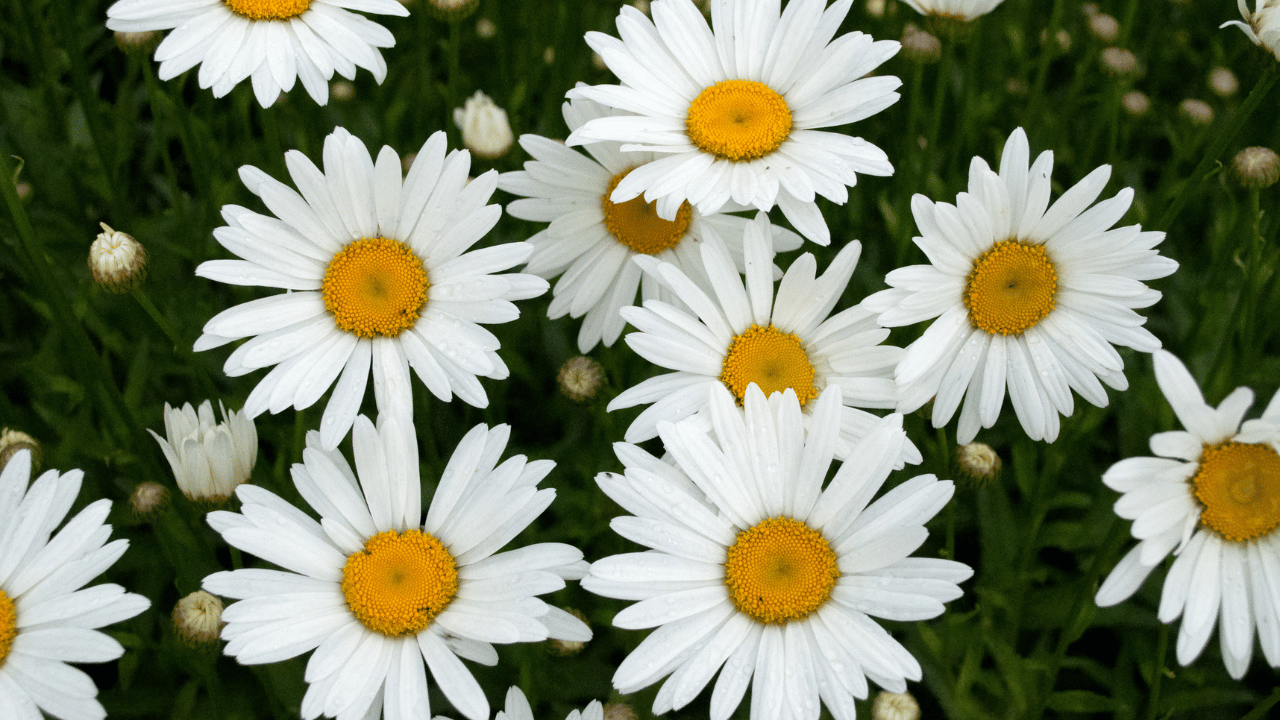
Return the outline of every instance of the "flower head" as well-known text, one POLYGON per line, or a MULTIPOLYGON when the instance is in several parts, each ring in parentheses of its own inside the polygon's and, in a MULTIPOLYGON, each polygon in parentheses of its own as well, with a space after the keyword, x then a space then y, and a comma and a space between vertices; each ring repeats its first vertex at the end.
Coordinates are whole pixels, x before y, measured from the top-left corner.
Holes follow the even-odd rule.
POLYGON ((506 112, 481 91, 477 90, 474 94, 466 100, 463 107, 454 109, 454 121, 461 130, 464 145, 479 158, 495 159, 507 153, 514 139, 506 112))
POLYGON ((96 237, 89 250, 88 265, 95 281, 108 292, 119 294, 127 292, 138 286, 146 278, 147 256, 146 249, 130 235, 114 230, 104 223, 99 223, 104 231, 96 237))
POLYGON ((171 467, 180 490, 190 499, 215 504, 227 500, 238 486, 247 481, 256 462, 258 447, 257 433, 253 420, 241 411, 228 413, 220 403, 223 422, 217 423, 210 400, 205 400, 196 411, 189 402, 178 410, 166 404, 164 410, 166 437, 162 438, 152 430, 148 430, 159 444, 171 467))
POLYGON ((923 15, 963 21, 970 21, 993 11, 1004 0, 903 0, 910 7, 923 15))
POLYGON ((1255 44, 1268 50, 1280 61, 1280 0, 1255 0, 1255 11, 1249 12, 1247 0, 1237 0, 1239 9, 1244 21, 1228 21, 1220 27, 1231 25, 1239 27, 1249 38, 1255 44))
POLYGON ((1246 188, 1260 190, 1270 187, 1280 180, 1280 155, 1270 148, 1259 146, 1243 148, 1234 158, 1232 164, 1232 170, 1237 180, 1246 188))
POLYGON ((32 471, 38 471, 43 457, 40 445, 36 439, 26 433, 8 428, 3 428, 0 432, 0 470, 18 453, 23 450, 30 451, 32 471))
POLYGON ((217 596, 200 589, 183 597, 175 606, 173 612, 173 623, 175 629, 184 642, 194 646, 217 644, 224 623, 221 618, 225 606, 217 596))

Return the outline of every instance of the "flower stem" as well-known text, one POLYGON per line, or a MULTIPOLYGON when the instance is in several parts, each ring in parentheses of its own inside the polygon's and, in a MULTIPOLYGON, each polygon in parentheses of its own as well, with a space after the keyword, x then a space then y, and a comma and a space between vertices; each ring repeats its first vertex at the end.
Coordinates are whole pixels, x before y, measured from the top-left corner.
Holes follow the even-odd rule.
POLYGON ((1165 668, 1165 660, 1167 654, 1170 632, 1168 623, 1162 623, 1160 628, 1156 656, 1156 664, 1153 670, 1153 675, 1146 719, 1155 720, 1159 707, 1159 700, 1165 668))
POLYGON ((140 286, 132 290, 133 297, 169 340, 173 344, 173 348, 195 372, 206 395, 211 398, 216 397, 218 393, 217 389, 203 365, 195 356, 190 343, 182 341, 173 327, 154 304, 146 293, 140 286))

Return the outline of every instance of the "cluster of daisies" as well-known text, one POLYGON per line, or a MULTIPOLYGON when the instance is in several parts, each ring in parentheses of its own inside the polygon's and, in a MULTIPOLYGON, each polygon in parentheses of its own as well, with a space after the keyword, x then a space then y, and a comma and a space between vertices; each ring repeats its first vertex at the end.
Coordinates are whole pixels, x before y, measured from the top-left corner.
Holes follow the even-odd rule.
MULTIPOLYGON (((612 682, 624 694, 661 682, 654 713, 685 707, 711 683, 711 718, 729 718, 751 687, 750 717, 852 720, 871 682, 897 693, 922 676, 919 662, 873 618, 910 622, 939 616, 973 570, 952 560, 912 556, 953 493, 953 483, 922 473, 881 492, 891 472, 923 461, 899 414, 930 404, 935 428, 959 414, 957 440, 965 444, 1000 417, 1006 396, 1029 438, 1053 442, 1077 395, 1099 407, 1128 386, 1118 346, 1155 354, 1156 379, 1186 429, 1152 437, 1152 457, 1120 461, 1103 476, 1139 541, 1097 592, 1102 606, 1126 600, 1169 553, 1175 553, 1158 614, 1167 623, 1185 612, 1176 653, 1187 664, 1204 648, 1220 616, 1223 660, 1236 678, 1249 666, 1255 627, 1268 663, 1280 663, 1280 399, 1242 426, 1253 393, 1240 388, 1215 409, 1206 405, 1190 374, 1142 325, 1160 293, 1145 284, 1178 268, 1155 250, 1164 234, 1116 224, 1133 201, 1129 188, 1099 202, 1111 170, 1102 166, 1053 201, 1051 151, 1032 159, 1025 132, 1013 130, 995 169, 978 157, 954 203, 912 198, 918 245, 930 262, 891 271, 886 289, 852 304, 845 295, 862 246, 845 240, 823 272, 809 252, 778 268, 777 253, 833 242, 815 197, 843 203, 860 175, 891 176, 894 167, 875 144, 831 129, 864 119, 897 101, 897 77, 868 75, 897 52, 899 43, 838 31, 852 1, 712 0, 709 22, 690 0, 654 0, 650 16, 624 5, 615 36, 590 32, 585 39, 622 83, 573 88, 564 107, 567 142, 525 134, 525 170, 469 177, 471 157, 434 133, 404 175, 395 149, 370 150, 341 127, 324 140, 321 167, 297 150, 285 154, 291 185, 247 165, 240 178, 271 214, 226 205, 214 238, 236 258, 205 261, 196 274, 217 282, 285 290, 224 310, 205 323, 196 351, 241 342, 224 362, 228 377, 266 369, 240 412, 167 408, 162 448, 178 479, 211 501, 237 497, 239 511, 213 510, 207 522, 228 544, 274 565, 213 573, 204 590, 235 601, 220 616, 225 653, 248 665, 308 654, 303 718, 429 718, 428 675, 461 716, 487 720, 491 706, 464 661, 496 665, 495 644, 591 638, 584 621, 540 598, 575 580, 592 593, 633 602, 613 618, 617 628, 652 631, 618 667, 612 682), (438 401, 488 404, 480 379, 509 376, 490 325, 517 319, 516 304, 551 290, 550 317, 581 318, 580 350, 625 340, 638 355, 667 370, 614 397, 609 410, 646 405, 614 449, 624 472, 599 474, 598 488, 627 512, 610 527, 647 550, 587 561, 576 547, 549 542, 504 549, 554 501, 555 490, 538 487, 555 463, 504 455, 511 428, 476 426, 457 445, 424 510, 413 414, 414 375, 438 401), (245 480, 257 454, 253 416, 311 407, 329 392, 322 418, 290 474, 310 513, 245 480), (515 196, 509 214, 548 225, 527 241, 477 247, 503 214, 490 197, 499 188, 515 196), (882 344, 894 327, 933 321, 907 349, 882 344), (372 376, 377 419, 358 414, 372 376), (635 444, 659 437, 664 458, 635 444), (770 223, 774 207, 797 232, 770 223), (350 435, 352 461, 337 448, 350 435)), ((78 492, 81 472, 46 472, 30 485, 31 454, 19 452, 0 478, 0 717, 102 717, 92 679, 65 663, 115 659, 123 648, 96 628, 142 613, 149 602, 112 584, 81 589, 123 553, 125 541, 108 542, 108 500, 93 502, 55 534, 78 492)), ((406 14, 396 0, 120 0, 107 13, 112 30, 174 29, 155 52, 165 79, 200 65, 198 82, 220 96, 248 77, 264 106, 298 80, 321 103, 331 76, 368 68, 381 81, 392 34, 357 13, 406 14)), ((917 0, 916 10, 966 19, 992 10, 999 1, 917 0)), ((1260 44, 1275 42, 1275 13, 1262 1, 1244 29, 1260 44)), ((530 718, 528 702, 513 688, 499 717, 530 718)))

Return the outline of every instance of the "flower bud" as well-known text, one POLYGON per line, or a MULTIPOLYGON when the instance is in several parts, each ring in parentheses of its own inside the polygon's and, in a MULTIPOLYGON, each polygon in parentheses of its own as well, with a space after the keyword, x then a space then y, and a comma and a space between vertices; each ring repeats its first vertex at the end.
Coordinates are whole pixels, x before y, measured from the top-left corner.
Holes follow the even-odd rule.
POLYGON ((919 720, 921 716, 921 711, 918 703, 913 696, 908 693, 896 693, 881 691, 876 696, 872 706, 872 720, 919 720))
POLYGON ((608 703, 603 706, 603 713, 602 720, 637 720, 638 716, 637 712, 630 705, 623 703, 608 703))
POLYGON ((147 521, 154 520, 169 507, 171 495, 168 489, 158 483, 148 481, 139 484, 130 495, 130 502, 135 518, 140 521, 147 521))
POLYGON ((1117 47, 1107 47, 1101 53, 1100 57, 1103 69, 1109 75, 1119 78, 1126 78, 1135 76, 1138 71, 1138 62, 1136 56, 1129 50, 1117 47))
POLYGON ((487 18, 483 18, 476 22, 476 32, 477 36, 483 39, 491 39, 496 35, 497 29, 495 24, 487 18))
POLYGON ((561 392, 567 397, 575 402, 584 402, 594 397, 604 382, 604 370, 598 361, 586 356, 577 356, 567 361, 558 372, 557 381, 561 392))
POLYGON ((42 453, 39 443, 31 436, 25 433, 7 428, 4 428, 0 433, 0 470, 4 467, 15 454, 22 450, 29 450, 31 454, 31 471, 33 475, 38 471, 42 461, 42 453))
POLYGON ((354 98, 356 93, 354 84, 345 80, 339 80, 331 83, 330 88, 330 98, 335 101, 342 102, 348 101, 354 98))
POLYGON ((1002 468, 1002 463, 998 455, 989 445, 979 442, 972 442, 956 448, 956 461, 961 475, 975 484, 984 484, 998 479, 1002 468))
POLYGON ((222 407, 223 423, 216 422, 210 401, 206 400, 197 411, 188 402, 180 409, 171 408, 166 402, 164 412, 166 439, 148 429, 159 444, 174 473, 178 486, 185 496, 194 501, 216 504, 226 501, 237 487, 248 480, 257 457, 258 445, 256 429, 252 420, 240 412, 228 412, 222 407))
POLYGON ((454 120, 462 132, 463 143, 475 156, 486 159, 493 159, 503 156, 510 148, 514 140, 505 110, 496 106, 490 98, 479 90, 474 95, 467 99, 463 108, 454 108, 454 120))
POLYGON ((1118 38, 1120 28, 1117 19, 1110 15, 1099 13, 1090 16, 1088 22, 1089 31, 1091 35, 1102 42, 1108 43, 1112 43, 1118 38))
POLYGON ((128 292, 136 287, 146 278, 147 255, 144 247, 128 234, 114 230, 104 223, 99 223, 105 232, 98 235, 90 247, 88 264, 95 281, 102 287, 109 292, 118 294, 128 292))
POLYGON ((1239 89, 1239 82, 1236 76, 1230 69, 1223 67, 1218 67, 1211 70, 1209 77, 1209 85, 1211 90, 1220 97, 1225 98, 1235 95, 1239 89))
POLYGON ((149 56, 158 46, 164 37, 160 31, 151 30, 139 32, 124 32, 118 31, 114 33, 114 38, 118 48, 127 54, 143 57, 149 56))
POLYGON ((192 646, 212 645, 218 642, 223 623, 221 617, 224 607, 221 599, 201 589, 184 597, 175 606, 173 612, 173 621, 175 629, 184 642, 192 646))
POLYGON ((432 14, 443 20, 456 21, 464 19, 472 13, 479 5, 479 0, 429 0, 429 8, 432 14))
MULTIPOLYGON (((547 641, 550 649, 554 654, 564 656, 577 654, 582 651, 586 643, 583 641, 563 640, 558 638, 551 638, 547 641)), ((569 613, 584 623, 588 623, 586 617, 578 610, 571 608, 565 608, 569 613)))
POLYGON ((1146 114, 1150 108, 1150 100, 1144 93, 1135 90, 1126 93, 1122 98, 1121 102, 1126 112, 1135 117, 1140 117, 1146 114))
POLYGON ((1214 112, 1211 106, 1201 100, 1188 98, 1179 105, 1179 109, 1182 115, 1188 119, 1194 124, 1199 125, 1206 125, 1212 122, 1214 118, 1214 112))
POLYGON ((905 59, 921 64, 929 64, 938 61, 941 55, 941 43, 937 37, 908 22, 901 40, 902 54, 905 59))
POLYGON ((1266 147, 1255 146, 1246 148, 1237 153, 1232 164, 1233 171, 1240 184, 1248 189, 1264 189, 1273 185, 1280 179, 1280 156, 1274 151, 1266 147))

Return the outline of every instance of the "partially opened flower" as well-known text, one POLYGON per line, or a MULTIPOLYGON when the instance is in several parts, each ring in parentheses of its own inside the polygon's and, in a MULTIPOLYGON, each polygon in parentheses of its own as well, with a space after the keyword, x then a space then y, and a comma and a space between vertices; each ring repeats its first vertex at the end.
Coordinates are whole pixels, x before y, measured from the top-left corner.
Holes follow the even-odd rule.
POLYGON ((1197 659, 1218 624, 1222 658, 1231 677, 1242 678, 1252 659, 1255 627, 1268 665, 1280 667, 1280 519, 1280 391, 1272 399, 1260 419, 1241 422, 1255 397, 1249 388, 1239 387, 1215 408, 1206 403, 1193 377, 1174 355, 1159 350, 1154 356, 1157 383, 1185 430, 1158 433, 1149 440, 1153 457, 1127 458, 1111 466, 1102 477, 1105 484, 1123 494, 1114 506, 1118 516, 1134 521, 1130 532, 1140 542, 1118 563, 1099 590, 1095 601, 1104 608, 1126 600, 1171 552, 1176 556, 1165 579, 1157 617, 1166 624, 1182 616, 1176 647, 1177 660, 1184 666, 1197 659))
POLYGON ((222 209, 228 225, 214 230, 215 239, 243 260, 213 260, 200 264, 196 275, 231 284, 273 287, 293 291, 248 302, 221 312, 207 322, 194 348, 204 351, 248 336, 254 338, 233 351, 223 368, 232 377, 275 365, 250 394, 243 410, 248 416, 310 406, 334 386, 319 427, 324 447, 334 448, 352 426, 372 373, 379 412, 408 415, 412 406, 411 367, 435 397, 448 402, 454 394, 473 406, 485 407, 489 399, 476 376, 504 379, 509 371, 496 352, 500 341, 480 324, 509 322, 520 315, 512 302, 545 293, 547 282, 531 274, 495 274, 527 260, 533 247, 525 243, 508 243, 466 252, 496 224, 502 208, 486 204, 496 186, 497 172, 490 171, 468 183, 469 156, 464 150, 445 154, 445 134, 437 131, 423 146, 403 183, 400 158, 390 147, 383 147, 375 164, 361 141, 340 127, 324 141, 324 173, 299 151, 286 152, 286 165, 302 194, 251 166, 241 167, 241 179, 277 217, 265 216, 231 204, 222 209))
POLYGON ((632 115, 592 119, 569 136, 568 145, 608 141, 622 143, 622 152, 650 151, 662 157, 635 169, 617 184, 609 199, 618 204, 644 194, 645 201, 655 201, 659 217, 673 222, 686 201, 706 216, 721 210, 729 201, 767 211, 777 205, 803 236, 825 246, 831 234, 815 201, 815 194, 843 204, 859 173, 886 177, 894 171, 884 151, 861 138, 819 130, 860 121, 897 102, 900 80, 892 76, 864 77, 899 51, 897 41, 876 41, 859 31, 832 40, 853 1, 793 0, 780 15, 777 0, 746 0, 711 3, 711 28, 691 0, 655 0, 650 7, 654 19, 625 4, 616 22, 621 39, 595 32, 586 33, 586 40, 623 84, 575 88, 568 95, 587 98, 632 115))
POLYGON ((258 441, 255 423, 242 412, 229 412, 219 403, 224 422, 217 422, 210 400, 204 400, 198 411, 186 402, 180 410, 164 405, 165 438, 149 429, 168 461, 180 490, 188 499, 219 504, 228 499, 237 486, 248 481, 257 458, 258 441))
POLYGON ((754 383, 747 391, 744 414, 723 386, 712 391, 710 434, 694 423, 662 423, 658 431, 675 464, 668 464, 629 444, 614 446, 626 474, 603 473, 596 478, 602 490, 632 515, 613 519, 612 529, 651 550, 607 557, 594 563, 582 586, 597 594, 637 602, 615 615, 615 626, 630 629, 657 628, 619 665, 612 682, 621 693, 632 693, 670 675, 657 693, 653 710, 658 714, 687 705, 720 671, 710 702, 711 720, 725 720, 738 706, 749 684, 754 683, 750 716, 754 720, 817 720, 822 702, 837 720, 855 718, 854 698, 867 698, 870 680, 893 692, 906 692, 906 681, 921 679, 917 660, 871 617, 913 622, 939 616, 945 603, 962 595, 957 584, 973 574, 968 566, 950 560, 910 557, 929 535, 924 526, 953 496, 953 484, 928 474, 909 479, 871 503, 902 453, 906 439, 899 414, 860 441, 824 489, 838 434, 841 389, 833 385, 816 400, 810 432, 801 430, 801 409, 793 389, 767 399, 754 383))
POLYGON ((387 66, 378 49, 395 46, 395 37, 382 26, 348 10, 407 17, 408 12, 398 0, 148 0, 120 0, 107 9, 107 28, 117 31, 132 32, 173 30, 156 50, 160 80, 169 80, 200 64, 198 79, 200 88, 211 88, 215 97, 225 96, 235 85, 251 77, 255 96, 264 108, 274 103, 281 91, 291 91, 297 79, 318 104, 328 103, 329 81, 335 72, 351 80, 359 66, 371 71, 379 84, 386 76, 387 66))
MULTIPOLYGON (((519 688, 513 686, 508 691, 505 698, 504 710, 497 713, 494 720, 534 720, 532 709, 527 699, 519 688)), ((592 701, 583 711, 573 710, 567 715, 566 720, 603 720, 604 716, 603 705, 598 701, 592 701)))
POLYGON ((20 450, 0 472, 0 716, 8 720, 41 720, 42 712, 62 719, 103 718, 107 714, 97 699, 96 683, 88 674, 66 663, 100 663, 115 660, 125 651, 119 642, 97 629, 136 616, 151 606, 148 600, 115 584, 85 585, 113 565, 128 547, 128 540, 107 541, 112 527, 105 523, 112 503, 104 498, 90 503, 63 526, 64 517, 76 501, 84 472, 76 469, 63 474, 49 469, 30 484, 31 451, 20 450))
POLYGON ((1231 25, 1239 27, 1255 44, 1269 51, 1280 61, 1280 0, 1255 0, 1256 11, 1249 12, 1247 0, 1237 0, 1240 12, 1245 21, 1228 21, 1220 27, 1225 27, 1231 25))
MULTIPOLYGON (((693 311, 682 310, 659 300, 647 300, 643 308, 623 307, 623 317, 641 331, 627 335, 626 343, 641 356, 672 371, 644 381, 618 395, 607 407, 611 410, 653 403, 627 428, 626 442, 639 442, 656 436, 659 422, 675 422, 696 414, 705 416, 711 389, 726 386, 741 404, 749 385, 755 382, 767 395, 793 390, 803 410, 803 427, 811 427, 812 403, 825 388, 838 384, 843 390, 836 455, 841 458, 881 419, 859 408, 893 408, 898 390, 891 376, 903 349, 878 344, 890 333, 859 305, 831 315, 854 271, 862 247, 856 240, 845 245, 823 275, 816 276, 816 259, 807 252, 795 260, 781 279, 775 296, 772 269, 771 226, 763 212, 745 227, 744 247, 746 271, 745 284, 720 240, 703 242, 700 253, 713 292, 707 293, 676 265, 647 257, 636 257, 642 268, 693 311)), ((907 441, 902 459, 915 464, 922 459, 915 447, 907 441)))
POLYGON ((948 423, 962 402, 956 440, 962 444, 973 440, 979 428, 995 424, 1007 391, 1020 424, 1031 439, 1053 441, 1060 431, 1059 417, 1073 414, 1073 390, 1100 408, 1109 403, 1102 382, 1120 391, 1128 387, 1116 344, 1152 353, 1161 343, 1142 326, 1146 319, 1134 311, 1155 304, 1162 295, 1143 283, 1175 272, 1178 263, 1157 253, 1164 232, 1144 232, 1136 225, 1111 229, 1130 207, 1134 191, 1125 187, 1114 197, 1093 205, 1110 177, 1110 165, 1094 170, 1049 206, 1053 152, 1043 152, 1029 168, 1029 145, 1021 127, 1006 142, 997 175, 977 156, 970 164, 968 191, 959 193, 955 206, 914 195, 911 207, 921 235, 913 239, 931 263, 892 270, 885 278, 890 287, 863 301, 884 326, 904 326, 937 317, 921 337, 910 345, 894 374, 900 386, 899 412, 912 412, 933 398, 932 421, 936 428, 948 423))
MULTIPOLYGON (((559 276, 548 312, 549 317, 585 317, 578 335, 578 349, 585 354, 599 342, 610 347, 619 337, 625 323, 619 311, 636 303, 638 291, 644 299, 680 302, 654 279, 644 275, 631 258, 640 255, 653 256, 675 265, 705 288, 707 284, 698 248, 710 227, 724 240, 738 272, 743 271, 742 236, 747 219, 718 213, 704 214, 686 202, 680 207, 674 220, 664 220, 656 214, 655 204, 638 197, 617 204, 609 199, 612 192, 634 169, 658 158, 651 152, 622 152, 618 142, 595 142, 584 147, 590 159, 558 142, 535 135, 523 135, 519 143, 533 158, 522 171, 504 173, 499 180, 499 188, 524 197, 507 205, 508 213, 518 218, 551 224, 528 240, 535 249, 525 270, 549 279, 559 276)), ((571 132, 592 119, 619 115, 590 100, 578 99, 563 104, 563 115, 571 132)), ((790 231, 775 226, 770 236, 776 252, 799 248, 801 239, 790 231)), ((724 212, 748 209, 729 202, 720 210, 724 212)))
POLYGON ((536 598, 586 574, 581 551, 568 545, 544 543, 498 552, 548 507, 556 491, 536 487, 555 464, 514 456, 499 464, 510 430, 477 425, 463 438, 444 469, 424 521, 416 441, 410 424, 383 416, 378 428, 361 415, 353 433, 355 472, 339 452, 322 450, 316 432, 309 432, 302 462, 291 469, 297 491, 321 517, 320 522, 268 491, 250 484, 238 488, 243 513, 210 512, 209 523, 230 544, 280 566, 281 570, 254 568, 215 573, 204 580, 205 590, 241 600, 223 610, 225 652, 245 664, 278 662, 312 650, 305 677, 309 685, 301 706, 302 717, 376 718, 380 709, 388 720, 430 717, 426 670, 458 711, 472 720, 488 719, 489 706, 482 690, 460 657, 491 666, 499 659, 491 643, 590 639, 590 630, 575 617, 536 598))

